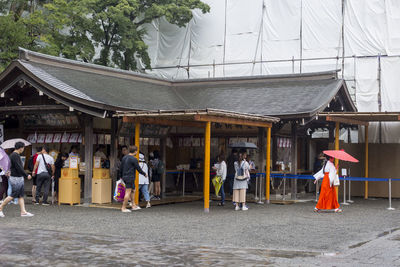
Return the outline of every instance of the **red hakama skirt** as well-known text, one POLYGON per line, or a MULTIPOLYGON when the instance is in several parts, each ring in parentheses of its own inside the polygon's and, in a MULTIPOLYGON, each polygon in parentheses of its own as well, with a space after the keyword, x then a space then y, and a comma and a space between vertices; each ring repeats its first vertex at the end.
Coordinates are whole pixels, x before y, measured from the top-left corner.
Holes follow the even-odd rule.
POLYGON ((339 204, 337 198, 335 188, 334 186, 330 187, 329 173, 324 173, 324 176, 321 187, 319 199, 317 204, 315 208, 323 210, 338 209, 339 208, 339 204))

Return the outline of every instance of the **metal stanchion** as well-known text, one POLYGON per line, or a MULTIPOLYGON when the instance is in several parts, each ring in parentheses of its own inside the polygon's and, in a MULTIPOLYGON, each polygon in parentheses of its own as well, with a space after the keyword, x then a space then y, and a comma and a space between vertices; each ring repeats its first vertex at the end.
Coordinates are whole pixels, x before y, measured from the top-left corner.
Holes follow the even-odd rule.
POLYGON ((182 181, 183 183, 182 196, 186 195, 185 194, 185 177, 186 179, 185 175, 186 177, 185 170, 183 170, 183 180, 182 181))
POLYGON ((386 209, 390 210, 394 210, 396 209, 392 207, 391 204, 391 180, 389 177, 389 207, 386 209))
MULTIPOLYGON (((348 192, 349 197, 347 202, 352 203, 354 203, 353 199, 352 201, 351 198, 351 180, 349 180, 349 194, 348 192)), ((350 172, 350 168, 349 171, 349 178, 351 176, 350 172)))
POLYGON ((320 181, 316 180, 316 195, 315 202, 318 202, 319 186, 319 184, 318 186, 319 182, 320 181))
POLYGON ((260 184, 259 185, 259 202, 258 200, 257 204, 264 204, 264 202, 262 200, 262 195, 263 191, 262 182, 263 182, 262 175, 261 175, 259 176, 258 176, 260 184))
POLYGON ((340 204, 344 205, 348 205, 350 204, 346 202, 346 179, 345 181, 346 177, 347 176, 343 176, 344 180, 343 178, 343 184, 344 190, 343 195, 344 193, 343 197, 344 201, 340 204))
POLYGON ((285 173, 283 179, 284 184, 283 193, 283 200, 287 199, 286 198, 286 175, 285 173))
POLYGON ((256 178, 256 182, 255 193, 255 198, 253 199, 258 200, 258 194, 257 196, 258 190, 258 183, 259 177, 257 174, 256 178))

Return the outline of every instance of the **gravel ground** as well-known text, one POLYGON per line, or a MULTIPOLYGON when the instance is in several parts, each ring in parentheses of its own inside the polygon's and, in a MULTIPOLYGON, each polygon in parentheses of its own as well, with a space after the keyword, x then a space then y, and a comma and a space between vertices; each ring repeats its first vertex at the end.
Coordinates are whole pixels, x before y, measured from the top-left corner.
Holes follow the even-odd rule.
POLYGON ((385 210, 389 201, 383 199, 371 200, 355 199, 355 203, 350 206, 344 206, 342 214, 324 213, 313 213, 314 202, 298 203, 290 205, 265 205, 249 204, 249 211, 234 211, 230 203, 224 207, 217 207, 215 201, 211 203, 209 215, 203 212, 202 202, 198 202, 159 206, 130 213, 124 214, 117 210, 109 209, 63 206, 52 206, 48 207, 27 205, 27 210, 35 214, 33 218, 20 218, 17 205, 9 205, 5 210, 6 218, 0 218, 0 228, 8 228, 52 230, 75 233, 130 237, 133 242, 144 242, 174 244, 200 245, 218 247, 263 248, 281 250, 319 252, 344 252, 351 246, 374 239, 381 233, 388 230, 400 227, 400 200, 394 200, 392 204, 398 210, 392 211, 385 210))

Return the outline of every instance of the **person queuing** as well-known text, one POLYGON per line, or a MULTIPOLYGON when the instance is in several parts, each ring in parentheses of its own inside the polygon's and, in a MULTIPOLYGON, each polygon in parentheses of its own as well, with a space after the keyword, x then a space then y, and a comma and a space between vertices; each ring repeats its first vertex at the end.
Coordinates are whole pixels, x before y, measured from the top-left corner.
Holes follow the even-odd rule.
POLYGON ((36 200, 35 204, 39 204, 39 200, 42 187, 44 187, 43 200, 42 205, 50 205, 47 201, 50 187, 51 183, 51 179, 53 179, 55 171, 54 160, 48 153, 49 149, 43 146, 41 155, 38 156, 34 168, 34 174, 37 170, 37 181, 36 200))
POLYGON ((246 152, 241 152, 240 154, 239 152, 239 157, 238 161, 235 162, 235 177, 233 187, 233 201, 235 204, 235 210, 240 210, 240 205, 242 210, 248 210, 248 207, 246 205, 246 191, 248 187, 248 181, 250 178, 250 168, 249 164, 246 160, 247 154, 246 152))
POLYGON ((231 196, 233 196, 233 188, 235 173, 235 167, 234 163, 238 160, 238 152, 236 149, 232 149, 232 152, 227 159, 227 175, 228 189, 231 196))
POLYGON ((164 164, 160 158, 159 152, 158 151, 154 151, 151 156, 152 156, 152 160, 150 160, 152 171, 152 181, 154 184, 154 199, 156 200, 160 200, 161 198, 161 186, 160 184, 161 178, 164 172, 164 164))
POLYGON ((338 202, 336 193, 335 188, 333 184, 336 177, 337 173, 334 163, 334 158, 329 157, 320 171, 314 175, 315 181, 314 180, 315 185, 319 179, 323 178, 321 186, 320 194, 318 202, 314 210, 315 212, 319 212, 321 210, 334 210, 337 214, 343 211, 339 208, 339 204, 338 202))
POLYGON ((224 185, 227 175, 227 166, 225 160, 225 156, 222 154, 220 154, 217 159, 218 160, 218 164, 212 169, 216 170, 216 175, 220 177, 221 177, 222 183, 220 190, 221 196, 221 202, 217 204, 220 206, 224 206, 225 202, 225 196, 224 185))
POLYGON ((132 204, 132 210, 138 210, 141 208, 136 205, 134 200, 135 188, 135 179, 136 171, 143 175, 147 178, 147 175, 140 167, 136 158, 137 150, 137 146, 129 146, 129 154, 124 156, 121 163, 120 176, 123 180, 126 186, 126 190, 124 199, 121 210, 123 212, 132 212, 126 208, 129 200, 131 200, 132 204))
POLYGON ((59 153, 57 156, 57 158, 54 164, 55 168, 54 177, 54 193, 52 197, 58 201, 59 184, 59 180, 61 176, 61 170, 64 166, 65 162, 68 158, 68 153, 59 153))
POLYGON ((35 163, 36 165, 37 158, 41 153, 42 149, 41 145, 40 147, 37 147, 37 152, 31 158, 28 163, 28 169, 31 171, 32 175, 32 203, 35 204, 36 200, 35 201, 36 197, 37 181, 37 173, 34 173, 33 171, 35 163))
POLYGON ((32 177, 25 172, 23 166, 22 161, 20 156, 24 150, 24 143, 20 142, 16 142, 14 152, 11 153, 10 158, 11 163, 10 174, 8 181, 11 186, 12 190, 11 195, 6 198, 0 206, 0 217, 5 217, 3 210, 6 205, 11 201, 17 197, 20 207, 21 217, 30 217, 34 216, 34 214, 27 212, 25 208, 24 195, 24 178, 31 179, 32 177))
POLYGON ((147 174, 146 176, 141 174, 139 174, 139 191, 142 193, 145 200, 147 202, 146 207, 146 208, 150 208, 151 207, 150 200, 149 192, 148 188, 149 184, 148 171, 149 170, 148 167, 147 163, 145 161, 145 157, 144 155, 140 153, 139 156, 139 165, 142 170, 147 174))

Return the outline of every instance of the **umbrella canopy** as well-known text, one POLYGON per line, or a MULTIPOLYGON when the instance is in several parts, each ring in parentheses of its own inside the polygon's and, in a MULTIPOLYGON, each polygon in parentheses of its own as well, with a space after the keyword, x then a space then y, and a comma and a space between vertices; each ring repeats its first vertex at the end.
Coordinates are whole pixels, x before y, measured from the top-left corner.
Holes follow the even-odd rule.
POLYGON ((246 142, 237 142, 239 143, 234 143, 229 145, 230 148, 236 148, 253 149, 257 149, 257 147, 254 143, 246 142))
POLYGON ((5 151, 1 148, 0 149, 0 169, 6 172, 10 169, 11 163, 9 158, 5 151))
POLYGON ((19 142, 23 142, 25 146, 28 146, 32 144, 24 139, 18 138, 15 139, 10 139, 4 142, 0 145, 1 148, 6 149, 10 149, 15 147, 15 143, 19 142))
POLYGON ((323 153, 331 157, 344 161, 355 162, 359 162, 359 161, 349 154, 343 150, 327 150, 323 151, 323 153))

